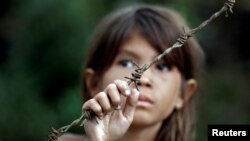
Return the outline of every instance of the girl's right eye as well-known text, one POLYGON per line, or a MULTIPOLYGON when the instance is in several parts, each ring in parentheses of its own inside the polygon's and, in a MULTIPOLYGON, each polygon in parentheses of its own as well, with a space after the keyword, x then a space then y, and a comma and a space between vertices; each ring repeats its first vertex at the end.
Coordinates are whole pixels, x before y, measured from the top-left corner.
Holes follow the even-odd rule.
POLYGON ((165 63, 157 63, 156 66, 157 70, 162 71, 160 72, 165 72, 169 70, 169 66, 165 63))
POLYGON ((131 62, 133 61, 128 59, 124 59, 122 60, 121 60, 117 63, 120 65, 127 68, 133 68, 134 66, 133 62, 131 62))

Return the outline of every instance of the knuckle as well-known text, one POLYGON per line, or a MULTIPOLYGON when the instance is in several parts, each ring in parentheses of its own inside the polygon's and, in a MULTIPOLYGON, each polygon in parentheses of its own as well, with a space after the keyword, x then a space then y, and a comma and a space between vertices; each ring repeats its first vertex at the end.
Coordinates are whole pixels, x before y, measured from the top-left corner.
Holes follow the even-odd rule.
POLYGON ((97 100, 100 104, 104 110, 108 110, 111 109, 110 103, 108 99, 107 101, 108 97, 107 94, 103 92, 101 92, 98 97, 97 100))
POLYGON ((102 113, 102 110, 100 106, 96 106, 94 110, 95 112, 99 114, 100 113, 102 113))
POLYGON ((93 99, 91 99, 87 101, 83 104, 82 109, 83 110, 85 110, 91 108, 91 105, 94 105, 92 103, 94 102, 93 99))
POLYGON ((125 86, 127 85, 127 82, 126 81, 122 81, 121 79, 120 83, 125 86))
POLYGON ((89 100, 88 103, 91 107, 92 106, 97 102, 94 101, 96 100, 92 98, 92 99, 89 100))
POLYGON ((97 94, 95 98, 97 100, 99 100, 103 99, 106 95, 106 93, 105 92, 101 92, 97 94))
POLYGON ((128 88, 128 85, 126 81, 122 81, 122 79, 119 84, 120 89, 124 90, 128 88))
POLYGON ((102 110, 100 106, 96 100, 95 99, 91 99, 89 102, 90 108, 96 113, 100 113, 102 110))
POLYGON ((117 79, 113 81, 115 82, 113 83, 117 84, 121 84, 123 82, 121 80, 117 79))
POLYGON ((113 83, 109 84, 107 87, 107 91, 108 91, 112 90, 116 88, 116 85, 113 83))
POLYGON ((95 108, 96 110, 99 106, 98 103, 95 99, 91 99, 89 102, 89 108, 95 111, 95 108))
POLYGON ((119 80, 115 80, 115 82, 114 83, 119 86, 122 86, 126 84, 124 82, 126 81, 119 80))
POLYGON ((82 110, 86 110, 87 108, 86 101, 82 106, 82 110))
POLYGON ((91 99, 84 103, 83 108, 82 106, 82 110, 91 110, 98 115, 101 115, 102 113, 102 108, 95 99, 91 98, 93 99, 91 99))

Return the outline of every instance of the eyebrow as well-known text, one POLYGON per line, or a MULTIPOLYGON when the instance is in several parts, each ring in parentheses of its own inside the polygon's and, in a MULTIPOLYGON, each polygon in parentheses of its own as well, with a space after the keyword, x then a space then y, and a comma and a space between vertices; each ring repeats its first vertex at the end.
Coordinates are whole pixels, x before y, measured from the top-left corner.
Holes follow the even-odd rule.
MULTIPOLYGON (((117 55, 124 55, 122 54, 128 55, 136 59, 140 59, 140 55, 130 50, 126 49, 123 49, 119 51, 117 55)), ((156 57, 158 56, 158 54, 156 55, 150 59, 152 60, 156 57)), ((161 58, 161 60, 162 60, 162 59, 161 58)))
POLYGON ((138 54, 134 52, 129 50, 123 49, 124 50, 120 50, 118 53, 118 55, 122 55, 123 54, 131 56, 137 59, 140 58, 138 54))

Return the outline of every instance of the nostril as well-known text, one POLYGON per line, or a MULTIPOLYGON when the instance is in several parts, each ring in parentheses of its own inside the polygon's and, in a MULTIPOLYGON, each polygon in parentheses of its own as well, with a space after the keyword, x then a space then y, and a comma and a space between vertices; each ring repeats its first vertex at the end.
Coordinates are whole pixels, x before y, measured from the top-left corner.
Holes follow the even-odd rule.
POLYGON ((139 80, 137 83, 138 86, 142 85, 142 84, 139 80))
POLYGON ((151 87, 151 84, 147 82, 142 81, 138 81, 136 84, 138 85, 136 86, 142 86, 151 87))

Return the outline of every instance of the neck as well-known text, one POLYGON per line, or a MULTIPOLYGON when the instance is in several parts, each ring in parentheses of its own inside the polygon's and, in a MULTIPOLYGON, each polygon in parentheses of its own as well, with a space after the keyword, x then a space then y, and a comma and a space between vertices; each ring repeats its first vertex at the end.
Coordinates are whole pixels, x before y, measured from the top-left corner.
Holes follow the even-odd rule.
POLYGON ((122 141, 154 141, 159 129, 160 129, 161 125, 161 123, 156 123, 158 124, 148 126, 144 127, 146 126, 138 126, 140 127, 131 126, 121 140, 122 141))

